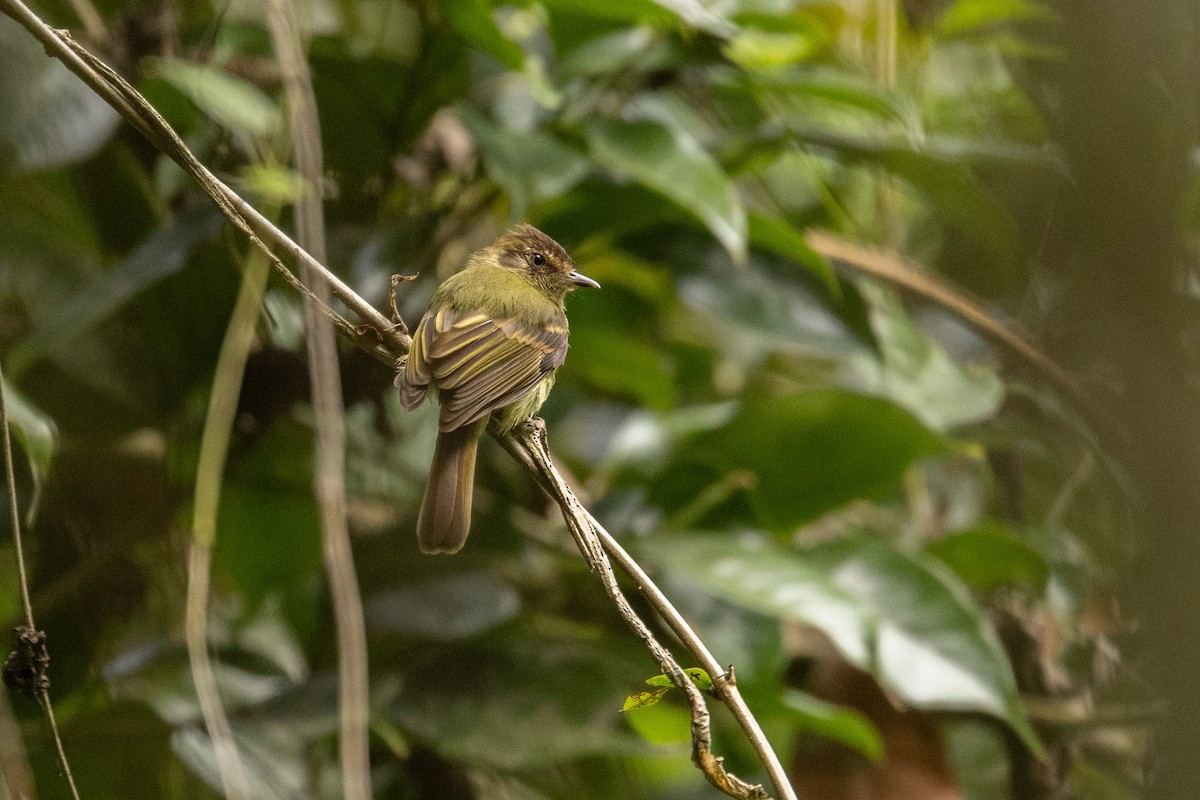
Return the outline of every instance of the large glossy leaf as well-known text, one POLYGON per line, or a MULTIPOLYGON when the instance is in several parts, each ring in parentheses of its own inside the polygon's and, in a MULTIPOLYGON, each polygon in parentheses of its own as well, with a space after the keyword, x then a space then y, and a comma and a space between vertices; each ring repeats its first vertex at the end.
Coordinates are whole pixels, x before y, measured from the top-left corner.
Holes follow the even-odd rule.
POLYGON ((638 335, 627 328, 620 312, 613 307, 622 301, 622 295, 611 295, 606 298, 575 298, 571 308, 572 320, 579 320, 572 328, 571 351, 568 356, 566 374, 614 397, 632 399, 640 406, 663 410, 671 408, 675 401, 675 388, 670 363, 652 340, 638 335))
POLYGON ((635 665, 613 654, 612 649, 579 641, 542 640, 528 636, 481 649, 431 650, 408 667, 402 692, 389 715, 413 737, 449 758, 508 769, 522 769, 549 764, 585 754, 626 753, 643 748, 635 736, 624 731, 619 709, 625 697, 645 676, 635 665))
POLYGON ((1036 752, 1042 748, 1023 711, 1005 651, 983 612, 971 599, 964 586, 938 562, 921 555, 907 553, 878 540, 866 537, 830 543, 813 550, 812 554, 840 587, 873 606, 878 619, 875 635, 876 676, 916 706, 962 708, 985 712, 1005 720, 1036 752))
POLYGON ((279 486, 245 486, 227 483, 222 492, 218 521, 218 533, 214 553, 214 567, 232 579, 253 605, 273 590, 288 589, 304 583, 317 571, 321 562, 319 518, 315 500, 311 495, 279 486))
POLYGON ((283 419, 255 438, 252 447, 240 453, 227 469, 219 505, 217 538, 213 553, 214 568, 232 579, 250 601, 256 603, 273 590, 284 591, 305 584, 318 570, 321 563, 321 545, 318 507, 311 489, 312 452, 313 446, 311 429, 283 419))
POLYGON ((373 629, 398 634, 418 636, 436 640, 452 640, 466 638, 511 620, 520 611, 520 598, 514 589, 489 572, 473 571, 442 576, 375 595, 368 600, 365 606, 368 621, 373 629))
POLYGON ((806 287, 803 281, 788 280, 759 267, 757 260, 752 260, 747 269, 731 271, 723 269, 685 277, 679 281, 679 295, 687 306, 701 314, 713 327, 719 346, 725 348, 741 363, 747 366, 771 353, 788 353, 820 358, 844 357, 862 346, 859 337, 830 308, 821 291, 806 287))
POLYGON ((117 125, 118 115, 89 88, 58 61, 49 57, 41 46, 17 23, 6 16, 0 16, 0 49, 5 63, 0 73, 0 166, 22 171, 33 171, 75 163, 95 153, 111 136, 117 125))
POLYGON ((653 557, 667 569, 735 603, 774 616, 812 625, 822 630, 849 661, 872 672, 879 682, 916 707, 979 711, 1003 719, 1036 750, 1039 746, 1021 707, 1012 673, 998 638, 961 583, 941 565, 926 557, 909 555, 875 540, 855 537, 800 552, 771 544, 761 537, 689 534, 664 537, 646 543, 653 557))
POLYGON ((673 576, 686 582, 693 588, 709 592, 742 607, 773 617, 805 622, 819 628, 849 660, 857 664, 868 664, 871 657, 871 609, 862 600, 839 586, 811 560, 771 544, 762 536, 752 534, 740 535, 679 534, 651 538, 639 546, 673 576))
POLYGON ((750 470, 757 482, 751 492, 764 523, 777 530, 788 530, 856 498, 873 498, 892 490, 908 465, 915 459, 942 451, 945 445, 941 437, 929 430, 908 412, 885 400, 832 389, 790 394, 780 397, 759 397, 747 403, 727 426, 706 438, 701 448, 713 463, 727 470, 750 470))
POLYGON ((864 353, 849 362, 845 377, 854 388, 890 399, 913 414, 934 430, 945 431, 989 418, 997 412, 1004 397, 1004 385, 995 372, 979 365, 957 363, 939 346, 914 325, 896 294, 869 281, 860 281, 857 287, 869 305, 870 323, 878 343, 879 353, 864 353))
POLYGON ((586 126, 588 142, 594 159, 617 175, 633 179, 666 196, 693 214, 705 224, 737 262, 744 261, 746 253, 747 227, 746 213, 736 187, 714 158, 705 151, 694 137, 679 128, 671 128, 654 121, 625 121, 613 119, 594 120, 586 126))
POLYGON ((886 91, 864 77, 831 67, 805 65, 800 67, 768 73, 756 77, 755 85, 778 96, 807 101, 818 101, 833 106, 861 110, 891 121, 903 121, 905 112, 902 98, 886 91))
POLYGON ((620 71, 627 72, 647 72, 670 67, 679 61, 679 53, 673 42, 651 27, 640 26, 623 29, 595 37, 572 49, 561 58, 557 65, 557 72, 560 78, 586 77, 597 77, 620 71))

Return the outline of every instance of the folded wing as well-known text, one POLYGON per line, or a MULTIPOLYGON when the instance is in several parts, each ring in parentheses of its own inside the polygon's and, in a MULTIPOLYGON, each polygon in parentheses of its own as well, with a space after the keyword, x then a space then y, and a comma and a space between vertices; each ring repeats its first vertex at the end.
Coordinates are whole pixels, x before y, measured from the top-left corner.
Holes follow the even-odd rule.
POLYGON ((459 313, 447 308, 429 311, 418 325, 405 369, 398 380, 403 405, 410 410, 422 402, 430 385, 438 389, 441 406, 439 428, 443 431, 456 430, 518 400, 564 362, 567 349, 567 323, 562 316, 546 324, 529 324, 510 318, 494 318, 482 313, 459 313))

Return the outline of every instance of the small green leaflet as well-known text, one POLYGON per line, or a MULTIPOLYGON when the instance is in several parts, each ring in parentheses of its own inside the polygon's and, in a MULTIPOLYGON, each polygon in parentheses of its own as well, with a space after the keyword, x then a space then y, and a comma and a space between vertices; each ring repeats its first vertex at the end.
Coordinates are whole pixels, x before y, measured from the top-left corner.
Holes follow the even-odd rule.
MULTIPOLYGON (((654 688, 636 693, 627 697, 622 708, 622 712, 648 707, 656 704, 675 686, 672 680, 667 674, 659 674, 646 680, 646 684, 654 688)), ((712 678, 706 671, 700 668, 686 668, 685 672, 695 685, 702 691, 710 691, 713 686, 712 678)))

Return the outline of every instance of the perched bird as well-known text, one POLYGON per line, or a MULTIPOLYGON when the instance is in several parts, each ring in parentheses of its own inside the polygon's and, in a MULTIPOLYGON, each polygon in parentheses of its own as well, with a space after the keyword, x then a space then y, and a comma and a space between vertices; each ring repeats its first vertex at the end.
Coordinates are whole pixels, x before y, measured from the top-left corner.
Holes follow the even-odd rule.
POLYGON ((422 403, 431 387, 436 389, 440 405, 439 430, 432 464, 418 520, 418 543, 425 553, 453 553, 460 550, 469 534, 477 444, 490 419, 504 433, 537 412, 547 397, 567 353, 568 327, 564 309, 565 296, 579 285, 599 288, 599 284, 578 272, 571 258, 559 244, 536 228, 525 224, 501 236, 494 244, 473 254, 464 269, 440 284, 414 334, 407 362, 396 380, 404 407, 411 411, 422 403))

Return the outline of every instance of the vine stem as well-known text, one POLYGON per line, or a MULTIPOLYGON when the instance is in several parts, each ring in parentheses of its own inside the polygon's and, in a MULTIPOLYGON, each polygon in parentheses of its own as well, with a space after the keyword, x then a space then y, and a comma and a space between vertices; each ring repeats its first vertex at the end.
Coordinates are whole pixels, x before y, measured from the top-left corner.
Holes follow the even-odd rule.
MULTIPOLYGON (((30 599, 19 509, 17 499, 13 452, 3 375, 0 371, 0 426, 3 430, 4 438, 3 448, 15 554, 17 564, 21 603, 29 638, 37 640, 45 651, 44 634, 37 630, 30 599)), ((35 696, 44 713, 51 732, 60 766, 74 800, 81 800, 58 728, 54 711, 49 696, 49 679, 41 672, 31 684, 35 696)), ((18 627, 18 648, 26 641, 18 627)), ((48 664, 49 657, 45 654, 43 664, 48 664)))

